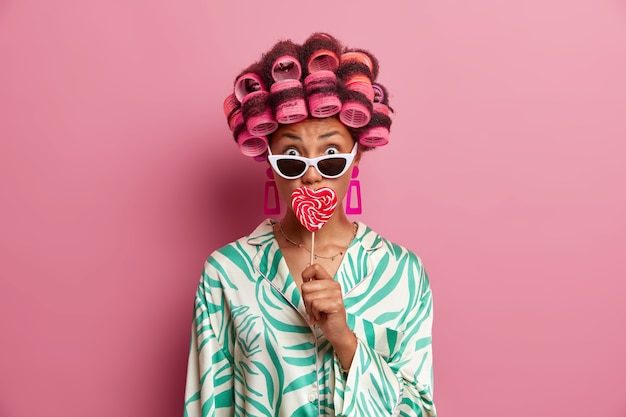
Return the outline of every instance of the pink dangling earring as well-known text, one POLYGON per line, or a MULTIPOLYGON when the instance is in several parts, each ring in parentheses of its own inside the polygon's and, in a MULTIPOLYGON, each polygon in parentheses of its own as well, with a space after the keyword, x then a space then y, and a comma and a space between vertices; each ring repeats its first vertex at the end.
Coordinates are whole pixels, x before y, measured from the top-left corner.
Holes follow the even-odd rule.
POLYGON ((269 180, 265 182, 264 193, 264 215, 273 215, 280 214, 280 209, 279 198, 277 188, 274 179, 273 171, 271 167, 268 167, 266 173, 269 180))
POLYGON ((359 171, 358 166, 354 166, 353 171, 352 169, 351 179, 348 190, 347 195, 346 210, 346 214, 362 214, 362 206, 360 185, 360 181, 356 179, 358 177, 359 171), (356 195, 356 206, 352 207, 352 198, 354 192, 356 195))

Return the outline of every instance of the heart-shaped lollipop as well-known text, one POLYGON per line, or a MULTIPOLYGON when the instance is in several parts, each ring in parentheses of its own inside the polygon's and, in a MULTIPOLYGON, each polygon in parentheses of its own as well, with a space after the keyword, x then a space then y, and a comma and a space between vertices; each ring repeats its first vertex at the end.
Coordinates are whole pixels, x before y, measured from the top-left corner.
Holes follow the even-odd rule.
POLYGON ((322 228, 327 221, 331 218, 337 206, 338 202, 337 195, 333 189, 326 187, 315 190, 305 187, 298 187, 292 194, 292 206, 297 217, 303 226, 313 233, 322 228))

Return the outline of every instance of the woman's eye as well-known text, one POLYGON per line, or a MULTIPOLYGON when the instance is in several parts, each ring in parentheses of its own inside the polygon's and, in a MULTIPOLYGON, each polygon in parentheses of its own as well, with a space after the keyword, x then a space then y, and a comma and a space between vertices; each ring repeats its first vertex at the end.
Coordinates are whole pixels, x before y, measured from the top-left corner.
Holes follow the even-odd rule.
POLYGON ((292 148, 293 149, 289 149, 284 152, 284 155, 291 156, 299 156, 299 154, 297 150, 292 148))
POLYGON ((339 150, 335 147, 329 147, 331 148, 327 148, 325 152, 325 155, 331 155, 338 154, 339 152, 339 150))

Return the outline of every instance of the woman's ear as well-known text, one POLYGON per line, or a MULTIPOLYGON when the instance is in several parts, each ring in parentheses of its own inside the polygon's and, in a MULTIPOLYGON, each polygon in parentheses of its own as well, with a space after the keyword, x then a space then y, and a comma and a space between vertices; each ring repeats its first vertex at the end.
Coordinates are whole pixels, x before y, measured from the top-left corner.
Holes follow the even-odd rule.
POLYGON ((362 152, 360 148, 357 148, 357 152, 353 160, 355 166, 357 166, 359 163, 361 158, 362 152))

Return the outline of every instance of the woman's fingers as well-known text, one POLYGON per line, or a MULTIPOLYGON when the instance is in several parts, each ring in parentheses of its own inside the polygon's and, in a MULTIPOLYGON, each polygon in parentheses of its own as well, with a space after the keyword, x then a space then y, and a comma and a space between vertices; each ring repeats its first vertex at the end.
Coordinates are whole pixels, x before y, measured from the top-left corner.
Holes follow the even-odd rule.
POLYGON ((301 291, 307 314, 309 315, 309 325, 319 325, 322 330, 325 334, 329 331, 335 333, 340 328, 334 329, 337 325, 347 326, 345 319, 345 310, 341 288, 339 284, 333 280, 324 280, 316 279, 302 284, 301 291))
POLYGON ((306 267, 302 274, 303 282, 301 286, 301 292, 307 313, 309 317, 309 325, 317 324, 328 337, 343 330, 347 327, 345 316, 345 309, 341 287, 320 264, 314 264, 306 267))
POLYGON ((337 299, 327 298, 321 298, 312 301, 310 309, 314 318, 317 320, 321 320, 321 314, 333 314, 340 313, 343 309, 343 303, 337 299))
POLYGON ((334 280, 326 270, 319 264, 313 264, 308 266, 303 270, 302 275, 303 282, 307 282, 313 280, 334 280))
POLYGON ((344 309, 342 294, 340 286, 334 281, 311 281, 302 285, 302 294, 304 303, 308 314, 319 321, 320 313, 324 313, 331 314, 339 312, 344 309))

